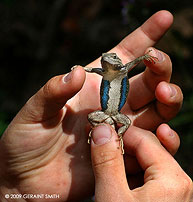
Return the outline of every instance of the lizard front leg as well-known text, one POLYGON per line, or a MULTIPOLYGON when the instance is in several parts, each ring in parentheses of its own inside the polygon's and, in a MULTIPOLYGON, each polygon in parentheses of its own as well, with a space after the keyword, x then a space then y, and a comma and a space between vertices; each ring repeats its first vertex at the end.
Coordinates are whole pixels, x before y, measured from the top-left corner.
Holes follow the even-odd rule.
MULTIPOLYGON (((95 73, 100 75, 103 76, 103 69, 102 68, 98 68, 86 67, 82 67, 86 72, 91 73, 95 73)), ((73 70, 77 67, 79 66, 77 65, 75 65, 70 69, 73 70)))
POLYGON ((131 71, 134 67, 142 61, 145 60, 155 63, 157 60, 158 62, 158 58, 150 55, 148 53, 150 52, 153 50, 149 50, 145 55, 141 56, 130 62, 124 65, 124 66, 127 71, 131 71))
POLYGON ((89 73, 95 73, 100 75, 103 76, 103 69, 101 68, 96 68, 88 67, 84 67, 84 70, 89 73))

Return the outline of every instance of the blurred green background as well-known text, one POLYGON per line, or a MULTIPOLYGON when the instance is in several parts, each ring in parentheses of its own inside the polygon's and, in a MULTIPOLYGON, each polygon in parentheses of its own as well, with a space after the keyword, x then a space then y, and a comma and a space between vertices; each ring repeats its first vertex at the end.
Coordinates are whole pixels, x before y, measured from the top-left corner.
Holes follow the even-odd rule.
POLYGON ((42 0, 38 1, 32 0, 1 0, 0 3, 0 134, 2 134, 8 124, 23 105, 48 79, 56 75, 68 72, 74 64, 78 64, 85 65, 95 59, 115 45, 124 37, 139 26, 155 12, 164 9, 169 10, 174 16, 174 23, 172 27, 156 46, 158 48, 170 55, 173 63, 173 71, 172 82, 177 84, 182 88, 184 95, 184 103, 181 111, 177 117, 170 122, 171 127, 177 131, 181 139, 181 145, 179 151, 175 157, 186 172, 193 178, 193 71, 193 5, 192 1, 186 0, 182 1, 178 0, 114 0, 42 0))

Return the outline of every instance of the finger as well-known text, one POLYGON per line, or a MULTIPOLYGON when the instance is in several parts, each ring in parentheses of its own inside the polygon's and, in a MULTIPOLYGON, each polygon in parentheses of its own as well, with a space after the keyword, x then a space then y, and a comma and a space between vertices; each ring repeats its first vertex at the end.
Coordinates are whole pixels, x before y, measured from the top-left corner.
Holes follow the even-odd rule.
POLYGON ((161 123, 169 121, 172 118, 176 116, 176 115, 179 111, 182 105, 183 97, 183 95, 181 89, 177 86, 176 85, 165 82, 160 82, 157 87, 155 91, 156 99, 155 101, 141 109, 136 111, 134 116, 133 119, 133 124, 138 127, 151 130, 155 130, 157 126, 161 123))
POLYGON ((173 23, 173 17, 171 13, 167 11, 163 10, 158 12, 153 15, 141 26, 121 41, 119 45, 115 47, 112 51, 114 51, 118 53, 118 55, 122 56, 123 63, 128 62, 128 57, 130 61, 134 59, 144 54, 145 50, 149 47, 154 45, 165 33, 173 23))
POLYGON ((80 67, 76 67, 73 71, 66 75, 62 75, 54 77, 47 82, 35 95, 31 97, 23 108, 20 112, 20 116, 25 120, 38 122, 39 121, 43 121, 51 118, 57 115, 63 107, 68 100, 73 96, 82 88, 85 78, 85 71, 80 67))
MULTIPOLYGON (((157 137, 161 143, 170 154, 173 155, 176 153, 179 147, 180 143, 180 139, 176 132, 171 129, 167 124, 161 124, 157 129, 156 133, 157 137)), ((142 170, 135 156, 130 155, 126 153, 124 156, 125 167, 126 169, 126 173, 131 175, 132 174, 136 174, 142 171, 142 170)))
POLYGON ((170 128, 167 124, 163 124, 159 126, 156 132, 157 137, 162 144, 168 151, 170 154, 174 155, 177 151, 179 147, 180 143, 180 139, 176 132, 170 128))
POLYGON ((139 201, 154 201, 157 194, 161 193, 159 202, 160 201, 167 196, 171 196, 171 201, 183 201, 184 196, 188 199, 190 195, 192 188, 192 182, 191 180, 180 167, 173 157, 166 151, 155 136, 151 132, 138 128, 131 126, 124 135, 125 151, 127 148, 127 152, 135 155, 140 165, 145 172, 144 175, 144 185, 141 187, 135 190, 135 194, 139 201), (174 191, 177 194, 173 194, 174 191))
MULTIPOLYGON (((160 143, 159 141, 154 134, 148 131, 138 128, 134 126, 131 126, 127 131, 124 137, 125 150, 128 154, 136 156, 137 159, 139 164, 144 171, 148 168, 152 166, 157 166, 164 169, 166 171, 170 173, 171 172, 170 168, 170 164, 173 165, 177 166, 177 164, 172 157, 163 147, 160 143)), ((160 173, 152 173, 156 177, 160 176, 160 173)))
MULTIPOLYGON (((158 12, 153 15, 140 27, 123 39, 117 46, 113 48, 110 52, 115 52, 122 60, 123 64, 124 64, 144 54, 144 53, 147 48, 152 46, 162 37, 172 24, 173 20, 173 17, 171 13, 167 11, 163 10, 158 12)), ((100 65, 100 58, 99 58, 92 63, 88 65, 94 67, 99 67, 100 65)))
POLYGON ((155 93, 157 101, 157 112, 163 119, 167 121, 176 116, 182 105, 183 99, 183 95, 181 90, 177 85, 164 82, 160 82, 156 89, 155 93))
POLYGON ((154 99, 155 99, 155 90, 157 86, 161 81, 165 81, 169 82, 170 80, 171 75, 172 71, 172 64, 170 59, 168 55, 154 48, 150 48, 147 50, 152 50, 149 54, 159 59, 155 63, 151 63, 145 60, 145 64, 148 66, 144 72, 130 79, 130 89, 128 102, 132 110, 136 110, 146 105, 154 99))
POLYGON ((92 135, 91 152, 92 164, 95 177, 95 182, 96 186, 95 191, 95 196, 98 201, 105 201, 105 198, 112 197, 113 201, 119 201, 117 197, 122 197, 121 195, 128 191, 128 187, 125 172, 123 157, 120 149, 118 149, 119 145, 117 135, 113 129, 106 125, 100 125, 93 130, 92 135))

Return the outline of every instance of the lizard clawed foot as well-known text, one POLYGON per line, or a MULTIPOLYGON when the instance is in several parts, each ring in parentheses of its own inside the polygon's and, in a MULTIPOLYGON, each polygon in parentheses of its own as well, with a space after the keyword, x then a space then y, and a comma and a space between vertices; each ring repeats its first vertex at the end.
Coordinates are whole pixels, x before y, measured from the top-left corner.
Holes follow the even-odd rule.
POLYGON ((74 65, 71 69, 71 71, 78 67, 80 65, 74 65))
POLYGON ((124 146, 122 134, 118 134, 119 138, 118 139, 120 146, 122 154, 123 156, 125 152, 124 151, 124 146))
POLYGON ((149 50, 144 56, 145 58, 144 59, 150 62, 156 64, 154 63, 158 62, 158 58, 154 56, 148 55, 150 54, 147 54, 153 50, 149 50))
POLYGON ((89 133, 88 139, 87 142, 89 145, 91 142, 92 132, 92 128, 89 133))

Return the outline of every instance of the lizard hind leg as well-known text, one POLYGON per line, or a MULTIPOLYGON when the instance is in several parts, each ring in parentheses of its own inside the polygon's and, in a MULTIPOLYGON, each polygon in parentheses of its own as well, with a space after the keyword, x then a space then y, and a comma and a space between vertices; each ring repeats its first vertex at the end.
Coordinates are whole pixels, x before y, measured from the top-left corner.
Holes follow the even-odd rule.
MULTIPOLYGON (((112 118, 108 115, 106 114, 102 111, 95 111, 89 114, 88 115, 88 120, 92 126, 92 128, 96 126, 102 123, 106 123, 110 125, 114 128, 115 128, 114 122, 112 118)), ((89 131, 88 144, 90 144, 91 137, 92 133, 92 129, 91 129, 90 133, 89 131)))
POLYGON ((123 155, 124 153, 124 146, 123 139, 123 135, 127 129, 128 129, 131 124, 131 121, 128 116, 127 116, 123 114, 120 113, 112 117, 115 122, 122 125, 118 130, 118 134, 120 143, 120 147, 122 152, 123 155))

